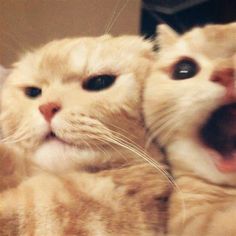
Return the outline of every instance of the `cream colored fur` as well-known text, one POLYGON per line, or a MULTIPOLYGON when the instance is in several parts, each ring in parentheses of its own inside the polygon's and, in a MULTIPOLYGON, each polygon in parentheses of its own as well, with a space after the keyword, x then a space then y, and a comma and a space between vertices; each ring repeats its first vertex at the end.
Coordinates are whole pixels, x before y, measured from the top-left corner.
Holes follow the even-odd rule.
MULTIPOLYGON (((200 235, 236 235, 236 228, 233 220, 236 213, 236 176, 235 172, 227 173, 219 171, 208 151, 199 138, 199 131, 210 116, 217 108, 224 104, 227 91, 225 87, 219 83, 211 81, 211 76, 216 72, 230 67, 234 72, 235 79, 236 59, 236 23, 222 25, 211 25, 201 28, 196 28, 181 37, 164 25, 159 28, 159 42, 160 50, 155 68, 147 83, 144 98, 144 110, 146 123, 151 135, 151 139, 155 139, 158 144, 165 148, 167 155, 175 180, 182 192, 176 191, 172 196, 170 204, 169 223, 169 234, 178 236, 183 235, 189 236, 200 235), (193 78, 182 80, 173 80, 172 75, 173 65, 183 57, 191 58, 198 63, 199 71, 193 78), (183 199, 185 203, 185 209, 183 209, 183 199)), ((233 96, 235 101, 236 88, 234 84, 233 96)), ((232 129, 236 128, 232 124, 232 129)))
POLYGON ((27 54, 18 62, 14 66, 13 70, 3 88, 2 105, 2 123, 3 137, 8 145, 27 156, 34 162, 43 168, 57 172, 61 172, 74 169, 88 168, 92 166, 109 165, 113 162, 124 162, 128 159, 142 159, 132 152, 130 145, 144 147, 145 139, 145 133, 142 122, 140 102, 143 83, 149 72, 154 59, 154 56, 151 49, 152 45, 135 36, 126 36, 114 38, 109 35, 96 38, 84 38, 66 39, 52 42, 33 52, 27 54), (81 85, 93 75, 110 74, 117 76, 115 83, 109 88, 97 92, 85 90, 81 85), (39 110, 39 106, 50 102, 56 102, 61 104, 61 109, 53 118, 49 125, 39 110), (42 95, 33 99, 26 96, 23 90, 28 86, 34 86, 42 89, 42 95), (50 130, 69 145, 65 145, 52 141, 45 141, 45 137, 50 130))
POLYGON ((144 124, 141 115, 141 94, 144 82, 151 70, 154 60, 151 43, 134 36, 124 36, 115 38, 108 36, 95 38, 86 38, 68 39, 52 42, 39 49, 25 55, 20 61, 15 64, 12 72, 4 85, 1 103, 2 113, 2 125, 4 146, 0 148, 5 155, 0 155, 2 162, 0 168, 6 181, 2 181, 2 191, 0 195, 0 235, 69 236, 75 235, 88 236, 102 235, 147 236, 162 235, 165 230, 166 214, 165 203, 171 188, 165 175, 165 167, 157 162, 163 157, 154 146, 144 151, 146 141, 144 124), (109 88, 96 92, 83 89, 83 82, 93 76, 102 74, 111 74, 117 76, 115 83, 109 88), (55 114, 51 122, 47 122, 40 112, 39 107, 50 102, 55 102, 61 104, 61 110, 55 114), (30 98, 25 95, 25 88, 31 86, 42 88, 42 94, 35 98, 30 98), (53 139, 48 141, 45 137, 52 130, 63 142, 53 139), (10 167, 6 174, 6 166, 10 167), (11 153, 8 148, 16 153, 11 153))

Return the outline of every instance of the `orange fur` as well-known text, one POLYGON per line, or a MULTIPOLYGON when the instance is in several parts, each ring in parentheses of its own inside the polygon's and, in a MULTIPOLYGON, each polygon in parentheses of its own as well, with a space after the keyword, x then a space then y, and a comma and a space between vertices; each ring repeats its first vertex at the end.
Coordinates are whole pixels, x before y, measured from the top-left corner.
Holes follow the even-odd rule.
POLYGON ((162 235, 164 229, 165 215, 166 213, 163 201, 169 194, 170 189, 165 178, 148 164, 141 164, 136 166, 96 173, 92 174, 86 173, 80 173, 62 174, 58 176, 46 174, 32 177, 25 181, 15 189, 11 189, 0 194, 0 234, 4 236, 7 235, 59 235, 152 235, 162 235))

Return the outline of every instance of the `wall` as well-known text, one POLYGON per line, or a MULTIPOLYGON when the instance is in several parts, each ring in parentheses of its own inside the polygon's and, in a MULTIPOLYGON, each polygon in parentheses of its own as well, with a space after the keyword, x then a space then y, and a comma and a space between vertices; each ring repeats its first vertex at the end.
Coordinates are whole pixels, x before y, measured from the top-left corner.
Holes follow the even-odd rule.
POLYGON ((104 34, 107 26, 111 21, 112 16, 118 16, 110 32, 115 35, 122 34, 137 34, 139 30, 139 21, 141 0, 0 0, 0 64, 8 66, 17 59, 19 55, 28 49, 36 47, 39 45, 56 38, 61 38, 71 36, 81 36, 85 35, 94 36, 104 34))

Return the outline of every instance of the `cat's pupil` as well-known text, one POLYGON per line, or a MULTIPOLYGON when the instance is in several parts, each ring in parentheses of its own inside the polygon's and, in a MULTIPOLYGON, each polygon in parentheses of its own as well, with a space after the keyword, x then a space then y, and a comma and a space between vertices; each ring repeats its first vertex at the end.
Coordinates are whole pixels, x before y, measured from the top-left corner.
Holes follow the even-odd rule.
POLYGON ((109 87, 115 82, 116 76, 112 75, 99 75, 91 77, 88 80, 83 83, 83 88, 90 91, 97 91, 105 89, 109 87))
POLYGON ((194 77, 197 73, 198 72, 198 68, 197 63, 190 59, 185 59, 180 61, 174 66, 173 74, 172 75, 173 79, 178 80, 186 79, 194 77))
POLYGON ((42 91, 40 88, 36 87, 26 87, 25 90, 25 95, 32 98, 35 98, 41 95, 42 91))

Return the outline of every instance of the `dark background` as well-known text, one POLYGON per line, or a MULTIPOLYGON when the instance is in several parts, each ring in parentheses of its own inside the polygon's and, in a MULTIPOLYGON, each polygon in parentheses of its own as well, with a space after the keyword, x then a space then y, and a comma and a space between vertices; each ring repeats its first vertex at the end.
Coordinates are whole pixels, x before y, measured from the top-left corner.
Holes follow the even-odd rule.
POLYGON ((204 25, 208 23, 226 23, 236 21, 236 0, 142 0, 142 9, 140 29, 140 33, 148 37, 154 35, 156 29, 156 25, 163 23, 166 23, 175 29, 177 32, 182 33, 188 30, 194 26, 200 26, 204 25))

